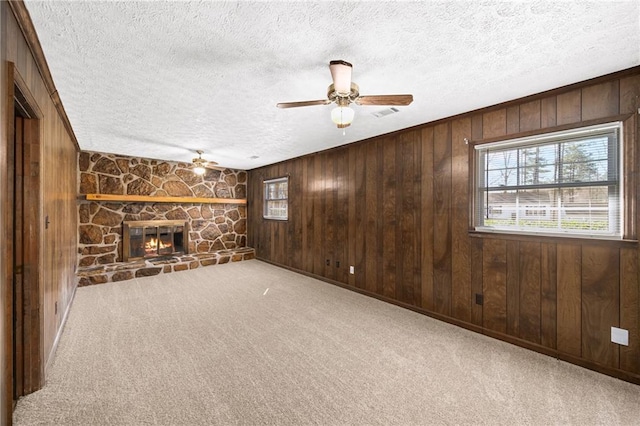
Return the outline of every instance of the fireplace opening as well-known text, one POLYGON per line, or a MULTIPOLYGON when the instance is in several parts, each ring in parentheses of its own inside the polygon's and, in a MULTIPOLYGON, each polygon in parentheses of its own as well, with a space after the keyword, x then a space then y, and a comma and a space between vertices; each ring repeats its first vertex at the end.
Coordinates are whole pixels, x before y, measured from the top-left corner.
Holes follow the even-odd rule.
POLYGON ((123 222, 123 261, 184 254, 188 254, 188 223, 184 221, 160 220, 152 221, 127 221, 123 222))

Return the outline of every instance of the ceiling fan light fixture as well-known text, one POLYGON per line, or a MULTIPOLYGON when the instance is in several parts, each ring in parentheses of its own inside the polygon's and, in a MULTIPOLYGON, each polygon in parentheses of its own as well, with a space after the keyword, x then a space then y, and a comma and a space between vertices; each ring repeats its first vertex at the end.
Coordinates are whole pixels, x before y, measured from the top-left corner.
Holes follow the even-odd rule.
POLYGON ((332 110, 331 115, 332 121, 336 124, 338 128, 344 128, 349 126, 352 122, 354 118, 355 114, 354 110, 347 106, 338 106, 332 110))
POLYGON ((192 171, 197 175, 204 175, 206 171, 206 170, 205 166, 208 164, 212 165, 216 165, 218 163, 213 162, 209 162, 206 160, 202 158, 202 154, 205 152, 201 150, 196 150, 196 153, 198 153, 198 157, 193 159, 192 162, 194 167, 193 167, 192 171))

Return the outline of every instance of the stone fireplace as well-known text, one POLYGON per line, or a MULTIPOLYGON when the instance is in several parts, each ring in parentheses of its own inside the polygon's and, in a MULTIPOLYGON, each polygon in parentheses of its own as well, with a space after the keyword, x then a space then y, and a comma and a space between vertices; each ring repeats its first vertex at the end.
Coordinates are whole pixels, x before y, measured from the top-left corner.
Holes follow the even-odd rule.
POLYGON ((176 255, 188 254, 188 236, 188 222, 177 220, 152 220, 150 221, 127 221, 123 222, 123 261, 126 262, 133 260, 176 255))
POLYGON ((82 151, 78 159, 78 286, 98 284, 185 270, 212 265, 253 259, 255 251, 246 246, 246 191, 247 173, 241 170, 223 169, 207 169, 204 175, 193 174, 193 164, 82 151), (110 199, 88 198, 92 195, 109 195, 110 199))

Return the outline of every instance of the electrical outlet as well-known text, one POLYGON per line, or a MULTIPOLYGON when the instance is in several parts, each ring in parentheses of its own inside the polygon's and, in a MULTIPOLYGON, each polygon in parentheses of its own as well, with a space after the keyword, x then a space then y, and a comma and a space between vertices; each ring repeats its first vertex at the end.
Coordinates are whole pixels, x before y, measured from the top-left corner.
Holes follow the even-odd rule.
POLYGON ((483 305, 483 295, 478 293, 476 293, 475 296, 475 303, 478 305, 483 305))
POLYGON ((355 274, 355 270, 354 266, 350 266, 349 271, 350 274, 355 274))
POLYGON ((326 259, 326 266, 330 266, 330 259, 326 259))
POLYGON ((336 261, 335 264, 336 262, 336 267, 339 268, 340 266, 340 261, 336 261))
POLYGON ((611 341, 614 343, 621 345, 628 346, 629 344, 629 334, 628 330, 615 327, 611 327, 611 341))

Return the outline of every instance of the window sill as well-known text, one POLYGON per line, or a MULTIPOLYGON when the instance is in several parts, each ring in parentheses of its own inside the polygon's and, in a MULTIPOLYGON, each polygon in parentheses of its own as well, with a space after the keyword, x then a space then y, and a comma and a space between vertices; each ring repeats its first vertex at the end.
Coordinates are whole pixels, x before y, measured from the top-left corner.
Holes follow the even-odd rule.
POLYGON ((595 245, 602 245, 624 247, 632 247, 637 248, 638 240, 628 239, 600 238, 586 237, 581 237, 573 235, 568 236, 537 234, 526 234, 513 232, 499 231, 485 231, 472 229, 468 231, 468 236, 474 238, 527 241, 532 241, 548 243, 586 244, 595 245))

